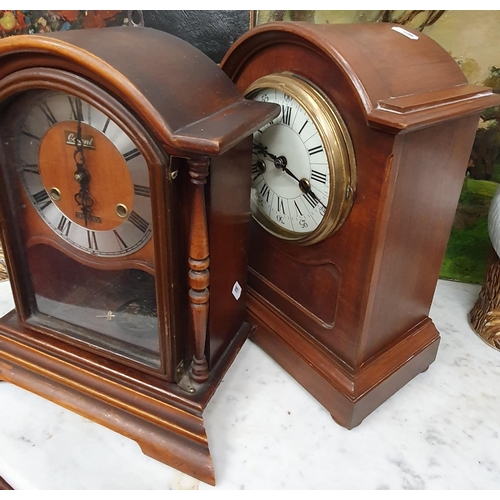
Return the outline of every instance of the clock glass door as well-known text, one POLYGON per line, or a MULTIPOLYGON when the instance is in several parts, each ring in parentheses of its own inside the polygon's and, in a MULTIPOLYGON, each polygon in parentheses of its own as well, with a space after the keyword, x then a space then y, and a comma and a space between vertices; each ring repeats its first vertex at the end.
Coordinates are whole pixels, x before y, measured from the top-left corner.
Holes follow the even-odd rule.
POLYGON ((9 112, 9 124, 3 123, 2 135, 7 137, 8 165, 12 193, 16 193, 21 204, 14 202, 12 209, 19 212, 19 230, 26 261, 31 291, 31 313, 28 323, 59 333, 67 340, 156 369, 160 367, 160 337, 158 323, 152 229, 152 210, 150 188, 150 171, 143 151, 116 120, 101 108, 66 92, 41 90, 27 92, 12 102, 9 112))

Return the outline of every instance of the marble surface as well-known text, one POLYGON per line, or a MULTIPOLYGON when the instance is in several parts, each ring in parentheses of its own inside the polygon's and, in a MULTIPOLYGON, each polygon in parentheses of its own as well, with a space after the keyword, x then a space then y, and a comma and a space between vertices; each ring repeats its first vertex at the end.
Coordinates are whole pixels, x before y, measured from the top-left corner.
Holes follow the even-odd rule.
MULTIPOLYGON (((468 326, 467 314, 477 298, 480 286, 439 281, 430 314, 441 333, 442 339, 436 362, 424 373, 419 375, 373 413, 358 427, 349 431, 335 424, 328 413, 270 358, 248 340, 206 410, 205 419, 217 480, 217 489, 365 489, 462 489, 491 490, 500 489, 500 353, 482 341, 468 326)), ((0 476, 17 489, 118 490, 215 489, 145 456, 134 442, 10 384, 0 383, 0 476)), ((0 282, 0 314, 13 307, 9 284, 0 282)))

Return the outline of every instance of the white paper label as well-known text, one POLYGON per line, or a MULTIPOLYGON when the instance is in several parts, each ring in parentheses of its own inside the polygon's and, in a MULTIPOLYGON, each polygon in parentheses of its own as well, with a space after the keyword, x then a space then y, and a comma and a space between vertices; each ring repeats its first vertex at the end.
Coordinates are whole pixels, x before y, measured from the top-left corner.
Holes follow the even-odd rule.
POLYGON ((241 296, 242 290, 242 289, 239 283, 236 281, 232 289, 232 293, 236 300, 239 300, 241 296))
POLYGON ((392 27, 391 29, 413 40, 418 40, 419 38, 418 36, 408 31, 403 28, 399 27, 392 27))

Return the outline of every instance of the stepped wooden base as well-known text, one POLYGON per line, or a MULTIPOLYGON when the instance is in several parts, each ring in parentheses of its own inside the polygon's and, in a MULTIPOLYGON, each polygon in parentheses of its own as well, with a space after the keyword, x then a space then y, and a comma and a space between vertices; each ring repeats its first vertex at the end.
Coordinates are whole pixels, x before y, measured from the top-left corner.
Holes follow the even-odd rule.
POLYGON ((84 368, 33 347, 18 338, 31 335, 18 324, 16 312, 11 312, 0 320, 0 371, 0 380, 12 383, 109 428, 137 442, 146 455, 211 485, 215 485, 215 476, 203 419, 203 411, 219 383, 250 331, 248 323, 241 328, 224 357, 208 380, 194 395, 190 395, 175 384, 165 382, 146 384, 139 391, 137 381, 126 384, 103 374, 99 369, 84 368))
POLYGON ((266 313, 266 306, 252 294, 247 302, 250 319, 256 326, 250 338, 274 359, 331 413, 334 420, 340 425, 348 429, 356 427, 367 416, 418 374, 426 370, 435 359, 440 339, 439 333, 429 317, 408 331, 402 333, 398 341, 365 363, 357 370, 352 370, 341 360, 325 349, 297 327, 276 315, 266 313), (264 318, 271 319, 272 325, 265 322, 264 318))
POLYGON ((4 479, 0 477, 0 490, 13 490, 13 489, 4 479))

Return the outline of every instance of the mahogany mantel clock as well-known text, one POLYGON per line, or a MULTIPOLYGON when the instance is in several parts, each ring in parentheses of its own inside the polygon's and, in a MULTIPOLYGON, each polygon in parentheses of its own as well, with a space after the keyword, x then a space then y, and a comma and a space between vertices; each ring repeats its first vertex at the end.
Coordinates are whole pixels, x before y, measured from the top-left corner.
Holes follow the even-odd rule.
POLYGON ((258 326, 251 337, 327 408, 338 423, 350 429, 421 371, 425 371, 435 358, 440 336, 428 315, 481 110, 500 103, 490 89, 469 85, 452 57, 426 35, 393 24, 319 25, 304 23, 272 23, 255 28, 241 37, 226 54, 221 66, 249 100, 279 103, 281 115, 254 133, 249 261, 249 317, 258 326))
POLYGON ((213 485, 214 477, 202 413, 218 384, 251 328, 245 320, 247 230, 250 198, 251 134, 278 114, 278 106, 246 101, 223 71, 204 54, 182 40, 162 32, 143 28, 107 28, 54 34, 10 37, 0 42, 0 228, 17 309, 0 320, 0 378, 34 392, 136 440, 146 454, 213 485))

